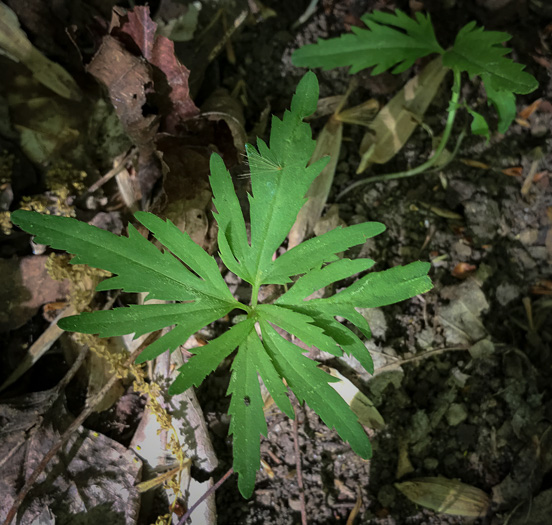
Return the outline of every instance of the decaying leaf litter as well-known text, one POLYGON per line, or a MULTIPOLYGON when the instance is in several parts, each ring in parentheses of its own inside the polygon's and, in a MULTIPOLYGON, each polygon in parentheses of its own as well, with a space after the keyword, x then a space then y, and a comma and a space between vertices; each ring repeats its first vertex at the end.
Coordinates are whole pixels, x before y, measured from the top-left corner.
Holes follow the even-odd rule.
MULTIPOLYGON (((547 328, 550 250, 549 133, 549 106, 546 80, 547 34, 543 19, 534 19, 537 2, 525 14, 512 7, 496 10, 491 3, 478 10, 467 5, 447 9, 428 3, 437 31, 455 33, 464 21, 476 19, 489 28, 502 17, 500 29, 513 33, 518 59, 530 66, 544 88, 536 96, 518 101, 519 112, 540 97, 544 100, 533 114, 518 117, 519 124, 504 137, 494 136, 490 144, 469 138, 464 144, 456 162, 444 168, 442 174, 417 176, 416 181, 379 183, 340 203, 336 217, 350 224, 374 219, 388 225, 389 238, 364 247, 362 252, 391 265, 411 260, 433 260, 436 292, 417 302, 369 313, 375 338, 369 344, 380 371, 373 379, 356 374, 353 363, 328 363, 352 379, 378 408, 387 426, 372 437, 377 446, 371 465, 364 464, 323 428, 310 411, 300 414, 299 441, 308 516, 313 523, 347 519, 361 495, 359 522, 460 522, 464 519, 417 509, 401 495, 397 484, 440 476, 482 489, 492 498, 492 516, 500 522, 520 503, 510 521, 521 520, 529 511, 546 515, 547 494, 542 483, 548 471, 548 432, 547 350, 551 339, 547 328), (461 282, 451 274, 459 263, 468 263, 477 268, 461 282), (508 22, 523 15, 525 32, 508 22), (520 167, 521 180, 500 173, 520 167)), ((285 106, 301 73, 289 65, 289 53, 301 44, 341 33, 370 7, 336 4, 330 9, 323 4, 299 31, 290 29, 306 6, 273 7, 278 15, 243 27, 239 34, 230 31, 242 11, 224 14, 237 64, 233 66, 224 42, 217 65, 230 93, 237 87, 240 68, 244 69, 249 104, 244 108, 248 130, 256 124, 266 104, 265 97, 272 94, 272 113, 285 106)), ((241 501, 230 480, 217 493, 220 523, 291 523, 300 516, 294 472, 296 466, 291 423, 275 412, 262 451, 267 468, 250 503, 241 501)), ((194 121, 207 135, 199 138, 196 126, 181 132, 193 152, 180 154, 178 138, 156 136, 169 142, 162 157, 153 158, 148 174, 163 174, 166 154, 194 183, 174 184, 159 201, 163 203, 181 187, 197 186, 195 171, 206 174, 205 159, 218 138, 219 150, 238 159, 235 136, 222 123, 212 127, 194 121)), ((49 156, 65 149, 79 153, 69 174, 76 180, 81 169, 99 177, 118 165, 131 144, 125 133, 114 134, 102 144, 109 153, 100 164, 89 160, 90 150, 73 148, 78 133, 65 137, 55 136, 49 156)), ((227 372, 222 368, 198 394, 220 464, 217 480, 228 467, 227 422, 221 416, 226 410, 213 402, 226 390, 227 372)), ((347 125, 328 204, 350 183, 358 166, 358 147, 363 132, 347 125)), ((384 105, 399 88, 394 79, 365 76, 348 103, 353 106, 376 96, 384 105)), ((427 131, 420 131, 379 174, 417 163, 432 148, 427 131)), ((187 208, 185 202, 173 206, 184 210, 185 224, 198 222, 207 248, 211 243, 208 196, 187 208)), ((80 205, 76 209, 100 223, 122 228, 121 215, 109 209, 114 203, 96 198, 96 210, 80 205)), ((345 94, 350 78, 344 72, 319 73, 324 94, 333 96, 345 94)), ((46 323, 40 313, 7 340, 25 343, 41 334, 46 323)), ((44 356, 53 373, 41 391, 54 386, 63 374, 59 349, 44 356)), ((443 110, 438 93, 423 123, 438 131, 442 125, 443 110)), ((100 131, 105 122, 98 114, 113 115, 108 104, 97 102, 94 117, 81 129, 100 131)), ((7 256, 27 250, 27 239, 20 235, 5 242, 7 256)), ((47 186, 41 205, 61 207, 60 191, 47 186)), ((134 181, 141 164, 126 162, 116 178, 134 181)), ((24 120, 26 107, 18 99, 16 129, 42 129, 24 120)), ((15 158, 19 164, 32 155, 28 140, 15 158)), ((134 204, 141 204, 140 184, 133 184, 134 204)), ((12 371, 25 355, 21 352, 10 357, 12 371)), ((477 85, 464 95, 477 105, 477 85)), ((112 424, 106 416, 105 432, 115 434, 112 424)), ((384 7, 408 10, 408 6, 388 3, 384 7)), ((216 331, 201 334, 207 341, 216 335, 216 331)), ((29 194, 39 193, 31 181, 29 194)), ((116 195, 106 186, 105 196, 116 195)), ((68 127, 79 132, 80 123, 68 127)), ((416 70, 405 74, 406 81, 416 70)))

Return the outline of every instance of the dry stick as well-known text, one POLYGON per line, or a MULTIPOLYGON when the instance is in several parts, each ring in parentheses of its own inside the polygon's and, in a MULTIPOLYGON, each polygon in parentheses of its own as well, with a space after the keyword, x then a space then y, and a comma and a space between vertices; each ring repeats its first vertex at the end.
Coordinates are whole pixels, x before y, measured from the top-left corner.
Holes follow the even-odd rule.
MULTIPOLYGON (((3 525, 9 525, 15 517, 20 506, 39 476, 54 457, 71 436, 93 411, 95 407, 105 396, 119 378, 115 372, 102 389, 90 400, 86 404, 84 409, 80 414, 71 424, 62 435, 57 443, 52 447, 27 480, 17 496, 8 513, 3 525)), ((130 365, 143 349, 159 336, 160 330, 149 335, 147 339, 132 353, 126 361, 123 366, 130 365)))
POLYGON ((86 192, 88 195, 94 192, 102 186, 112 178, 120 173, 125 167, 128 161, 132 159, 137 155, 138 151, 136 148, 132 148, 130 152, 121 160, 121 162, 110 170, 97 181, 88 188, 86 192))
POLYGON ((222 485, 234 471, 231 467, 224 475, 221 479, 206 491, 196 502, 193 506, 188 509, 188 510, 179 521, 177 525, 184 525, 186 521, 197 507, 208 497, 222 485))
POLYGON ((296 463, 297 483, 299 491, 300 506, 301 512, 301 519, 302 525, 307 525, 307 520, 305 499, 303 482, 301 464, 301 459, 299 447, 297 413, 296 405, 294 402, 294 410, 293 429, 294 447, 295 451, 296 463))
POLYGON ((425 359, 429 357, 451 351, 465 351, 469 350, 470 346, 468 345, 463 345, 461 346, 447 347, 429 350, 408 358, 398 360, 389 364, 383 366, 379 368, 374 371, 374 375, 386 370, 393 369, 408 363, 410 363, 425 359))

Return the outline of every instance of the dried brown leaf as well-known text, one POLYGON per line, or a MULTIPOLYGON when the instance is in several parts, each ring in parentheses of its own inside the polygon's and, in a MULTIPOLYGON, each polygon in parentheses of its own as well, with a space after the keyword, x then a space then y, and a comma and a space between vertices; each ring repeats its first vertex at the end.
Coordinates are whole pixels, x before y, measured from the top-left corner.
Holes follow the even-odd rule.
POLYGON ((101 46, 87 67, 87 71, 99 81, 106 86, 112 103, 125 130, 135 144, 139 147, 141 155, 150 154, 154 149, 153 141, 158 127, 158 122, 155 115, 144 116, 143 109, 147 103, 147 98, 152 92, 153 87, 151 66, 142 59, 133 55, 114 37, 107 34, 104 38, 101 46))

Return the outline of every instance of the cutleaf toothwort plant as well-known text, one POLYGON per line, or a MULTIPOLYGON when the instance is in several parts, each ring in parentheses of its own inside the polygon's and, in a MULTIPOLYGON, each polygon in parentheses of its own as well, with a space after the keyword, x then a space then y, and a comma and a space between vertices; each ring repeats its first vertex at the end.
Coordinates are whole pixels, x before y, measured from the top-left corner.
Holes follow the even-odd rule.
MULTIPOLYGON (((465 107, 472 117, 471 132, 490 138, 489 126, 482 115, 466 105, 460 104, 461 76, 464 71, 471 78, 479 76, 483 84, 489 103, 495 107, 498 115, 498 131, 505 134, 516 116, 515 94, 529 94, 538 87, 538 81, 533 76, 525 71, 523 65, 516 63, 505 56, 512 50, 502 45, 512 37, 508 33, 485 30, 472 21, 460 29, 451 48, 444 50, 438 42, 429 16, 418 12, 414 19, 397 9, 394 14, 378 11, 364 15, 361 19, 367 28, 352 27, 352 33, 304 46, 293 53, 292 62, 297 66, 328 69, 343 66, 350 66, 349 72, 353 74, 373 66, 372 75, 380 74, 390 69, 395 74, 403 72, 413 65, 416 60, 432 54, 441 54, 443 66, 451 69, 453 73, 453 83, 447 121, 440 143, 431 159, 415 170, 410 170, 410 174, 420 173, 433 165, 447 144, 458 108, 465 107)), ((368 180, 353 184, 347 191, 368 180)))
POLYGON ((171 302, 167 304, 147 304, 81 314, 60 320, 60 328, 107 337, 133 333, 137 336, 166 327, 174 327, 142 352, 137 362, 151 360, 168 350, 174 351, 199 329, 237 309, 245 312, 241 321, 205 346, 196 348, 168 391, 175 395, 201 383, 222 361, 237 349, 231 369, 230 433, 233 437, 234 467, 239 476, 239 488, 244 498, 251 495, 260 461, 260 435, 267 432, 259 381, 259 375, 280 409, 292 418, 295 414, 287 394, 290 388, 301 402, 305 402, 363 458, 371 457, 371 447, 365 432, 348 405, 329 384, 335 380, 304 355, 303 350, 281 335, 275 327, 333 355, 349 354, 357 358, 367 371, 373 371, 372 360, 360 337, 336 319, 336 315, 355 324, 366 337, 371 337, 368 323, 355 307, 377 307, 397 302, 429 290, 433 285, 428 277, 429 263, 417 262, 383 271, 369 273, 332 297, 305 300, 315 291, 373 267, 373 259, 341 259, 336 255, 384 231, 382 223, 370 222, 334 230, 299 245, 273 260, 273 255, 285 239, 304 201, 308 187, 326 164, 327 158, 306 167, 315 147, 310 128, 303 120, 317 109, 318 83, 314 73, 307 73, 299 84, 290 108, 281 119, 273 118, 269 145, 259 139, 256 147, 247 146, 252 188, 250 203, 251 239, 249 243, 244 220, 230 174, 218 154, 212 154, 210 180, 217 212, 219 254, 227 268, 252 286, 251 304, 241 304, 231 294, 220 273, 217 262, 172 223, 145 212, 136 212, 135 219, 149 230, 166 251, 149 242, 130 224, 125 238, 76 220, 19 210, 13 213, 13 222, 35 236, 35 241, 74 254, 73 264, 83 263, 117 274, 99 284, 98 290, 122 289, 127 292, 149 292, 148 298, 171 302), (268 284, 288 285, 287 290, 272 304, 258 303, 259 287, 268 284))

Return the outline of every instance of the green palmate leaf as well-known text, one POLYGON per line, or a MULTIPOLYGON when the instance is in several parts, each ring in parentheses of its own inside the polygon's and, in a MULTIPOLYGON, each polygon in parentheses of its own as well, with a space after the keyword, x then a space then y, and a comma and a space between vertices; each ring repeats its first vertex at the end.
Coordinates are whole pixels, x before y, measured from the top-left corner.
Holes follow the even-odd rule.
MULTIPOLYGON (((315 111, 318 92, 316 77, 310 72, 300 82, 290 108, 281 119, 274 118, 269 146, 259 139, 257 149, 247 147, 252 180, 250 203, 251 244, 247 239, 245 222, 231 178, 218 154, 211 157, 211 180, 219 232, 218 238, 221 257, 228 269, 254 286, 250 306, 234 300, 219 272, 217 262, 170 222, 140 211, 135 218, 150 230, 162 249, 158 249, 130 225, 128 237, 119 236, 75 220, 17 210, 12 216, 14 223, 36 236, 36 241, 75 254, 72 263, 84 263, 113 272, 116 276, 99 284, 99 290, 120 288, 128 292, 149 292, 149 298, 178 302, 174 304, 149 304, 81 314, 63 319, 58 324, 64 329, 107 337, 133 333, 137 336, 168 327, 174 327, 142 352, 137 361, 143 362, 182 345, 195 331, 238 308, 248 314, 229 330, 206 345, 192 350, 193 355, 183 367, 168 392, 175 395, 199 384, 238 348, 230 371, 230 430, 234 445, 234 469, 238 474, 239 491, 247 498, 252 494, 260 461, 260 436, 267 432, 259 381, 259 375, 278 406, 290 417, 295 416, 288 394, 288 386, 364 458, 371 455, 370 441, 348 405, 329 384, 337 380, 318 368, 316 363, 303 355, 303 350, 277 333, 280 329, 306 344, 340 357, 343 351, 357 358, 370 373, 374 366, 362 339, 336 319, 342 317, 370 338, 370 326, 356 308, 387 305, 429 290, 428 264, 416 263, 365 276, 333 297, 308 300, 316 291, 371 268, 375 261, 339 259, 340 253, 385 230, 382 223, 366 223, 332 231, 297 246, 273 261, 273 255, 288 233, 305 200, 307 189, 326 161, 306 167, 315 145, 308 126, 302 119, 315 111), (289 283, 297 274, 302 276, 273 304, 258 304, 259 285, 289 283)), ((393 22, 385 15, 375 15, 369 24, 393 24, 412 36, 428 22, 424 17, 409 23, 401 15, 393 22)))
MULTIPOLYGON (((458 31, 453 47, 445 51, 437 42, 429 15, 417 14, 414 20, 398 9, 394 14, 376 11, 361 18, 369 29, 352 28, 352 33, 328 40, 320 40, 315 44, 305 46, 293 52, 292 61, 296 66, 319 67, 327 69, 343 66, 351 66, 350 73, 355 73, 367 67, 375 66, 371 74, 375 75, 394 67, 392 73, 399 73, 412 66, 416 59, 434 53, 442 55, 442 65, 454 71, 453 100, 460 91, 460 74, 466 71, 470 77, 481 76, 490 102, 496 109, 499 116, 498 132, 505 133, 515 117, 515 93, 526 94, 535 90, 538 86, 537 80, 524 70, 524 66, 506 57, 511 50, 502 45, 512 37, 507 33, 485 30, 472 21, 458 31)), ((489 136, 488 126, 481 115, 473 112, 474 121, 471 128, 474 133, 489 136)), ((449 116, 443 137, 443 149, 446 144, 454 121, 454 116, 459 106, 455 104, 449 107, 449 116)))
POLYGON ((285 378, 289 386, 300 400, 304 400, 321 418, 328 427, 336 429, 341 438, 348 442, 356 453, 366 459, 371 457, 371 446, 368 438, 357 418, 343 399, 328 383, 337 380, 318 368, 315 362, 301 355, 301 350, 278 334, 265 320, 260 322, 264 346, 281 375, 285 378))
POLYGON ((317 237, 304 242, 286 252, 276 260, 267 273, 265 282, 284 284, 290 281, 290 276, 304 273, 325 263, 337 260, 337 254, 357 245, 362 244, 368 239, 381 233, 386 229, 382 223, 370 222, 355 225, 344 228, 337 228, 317 237))
MULTIPOLYGON (((37 243, 49 245, 54 248, 64 250, 76 256, 70 261, 74 264, 87 264, 119 275, 99 283, 98 290, 122 289, 127 292, 149 292, 148 299, 175 300, 190 300, 207 299, 227 301, 229 296, 221 293, 218 287, 202 279, 193 273, 169 253, 163 253, 141 236, 133 226, 129 225, 128 231, 129 237, 118 236, 104 230, 70 218, 45 215, 18 209, 12 215, 12 221, 26 231, 33 234, 37 243)), ((181 234, 181 241, 185 247, 190 239, 181 234)))
POLYGON ((505 57, 511 50, 501 45, 512 37, 508 33, 485 31, 482 27, 477 27, 475 22, 470 22, 459 31, 453 46, 443 54, 443 65, 462 71, 466 71, 470 76, 485 75, 486 86, 495 91, 508 91, 514 93, 525 94, 534 91, 538 86, 536 79, 531 75, 523 70, 524 66, 505 57))
POLYGON ((402 11, 396 10, 395 14, 385 13, 377 11, 370 15, 365 15, 362 19, 369 29, 352 27, 353 34, 345 34, 338 38, 327 40, 319 40, 318 43, 305 46, 295 51, 292 56, 293 65, 303 67, 321 67, 326 70, 344 66, 351 66, 349 73, 353 74, 363 69, 374 66, 373 75, 379 74, 393 67, 393 73, 399 73, 411 67, 416 60, 433 53, 440 53, 444 51, 436 39, 429 15, 416 14, 416 20, 409 17, 402 11))

